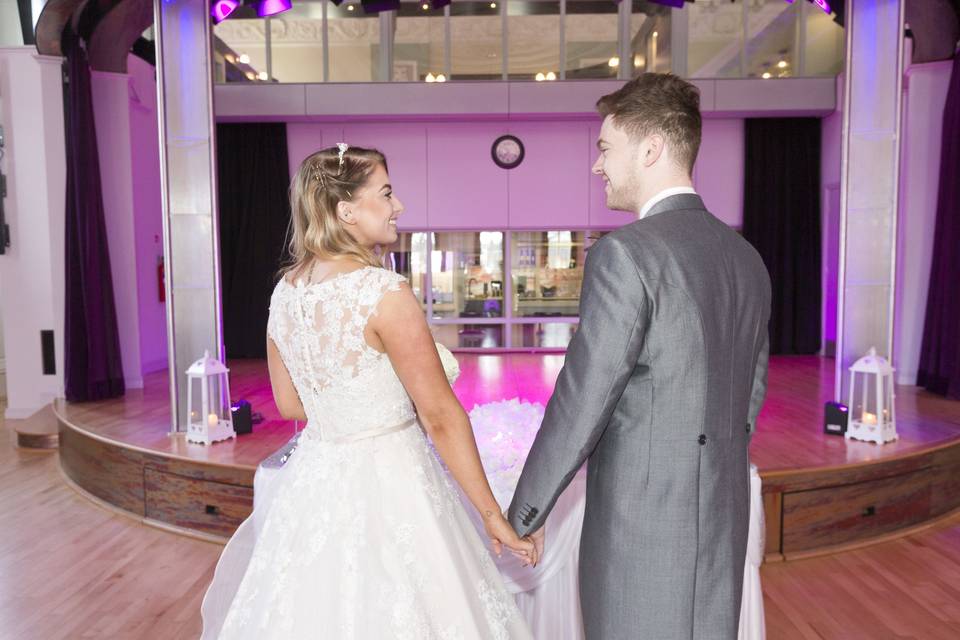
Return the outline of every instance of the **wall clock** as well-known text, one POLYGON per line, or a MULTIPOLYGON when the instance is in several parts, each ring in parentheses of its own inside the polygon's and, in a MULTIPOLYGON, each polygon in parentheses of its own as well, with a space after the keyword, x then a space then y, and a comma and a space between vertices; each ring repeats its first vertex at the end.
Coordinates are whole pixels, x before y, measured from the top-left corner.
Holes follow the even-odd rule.
POLYGON ((523 161, 525 152, 523 144, 517 137, 508 134, 501 136, 495 140, 492 146, 491 153, 493 161, 500 167, 504 169, 512 169, 518 166, 523 161))

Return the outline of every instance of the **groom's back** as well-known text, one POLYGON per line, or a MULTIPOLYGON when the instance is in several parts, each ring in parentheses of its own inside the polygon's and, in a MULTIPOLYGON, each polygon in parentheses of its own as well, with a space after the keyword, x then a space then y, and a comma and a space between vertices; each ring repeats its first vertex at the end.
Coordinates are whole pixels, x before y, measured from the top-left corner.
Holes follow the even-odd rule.
POLYGON ((739 235, 707 212, 698 196, 672 196, 650 216, 615 231, 600 242, 615 243, 629 255, 635 269, 624 268, 622 287, 642 287, 645 305, 640 322, 644 326, 643 347, 626 386, 589 461, 587 509, 581 558, 582 581, 599 586, 582 590, 589 611, 614 607, 637 608, 626 615, 599 616, 586 622, 590 638, 727 638, 736 636, 748 520, 748 410, 755 367, 769 315, 770 285, 765 267, 756 251, 739 235))
POLYGON ((646 287, 650 308, 643 365, 648 366, 655 385, 653 413, 659 419, 653 426, 652 439, 696 439, 701 435, 725 439, 745 433, 750 390, 756 357, 755 342, 769 307, 770 287, 766 269, 757 251, 737 233, 703 209, 686 209, 663 212, 632 224, 615 232, 631 253, 637 267, 640 285, 646 287))

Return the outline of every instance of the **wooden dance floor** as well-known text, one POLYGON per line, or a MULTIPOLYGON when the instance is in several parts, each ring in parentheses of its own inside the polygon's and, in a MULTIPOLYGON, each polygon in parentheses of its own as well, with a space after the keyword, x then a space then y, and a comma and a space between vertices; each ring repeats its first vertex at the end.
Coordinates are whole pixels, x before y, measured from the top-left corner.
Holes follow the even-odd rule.
MULTIPOLYGON (((897 388, 897 425, 900 441, 882 446, 852 441, 822 433, 823 404, 833 396, 834 360, 813 357, 775 357, 771 360, 768 395, 750 453, 762 476, 767 531, 766 546, 768 560, 790 559, 847 548, 904 534, 936 520, 960 507, 960 404, 911 387, 897 388)), ((72 404, 61 401, 54 407, 60 424, 61 467, 69 483, 93 499, 155 525, 214 538, 227 537, 251 509, 253 475, 258 464, 294 436, 294 423, 280 419, 273 402, 264 360, 230 361, 232 397, 246 399, 263 418, 252 434, 208 447, 186 443, 183 434, 171 435, 167 376, 165 371, 148 376, 143 390, 131 390, 121 399, 89 404, 72 404)), ((516 353, 488 355, 458 354, 462 372, 454 390, 468 411, 476 404, 514 398, 546 404, 562 364, 564 355, 516 353)))

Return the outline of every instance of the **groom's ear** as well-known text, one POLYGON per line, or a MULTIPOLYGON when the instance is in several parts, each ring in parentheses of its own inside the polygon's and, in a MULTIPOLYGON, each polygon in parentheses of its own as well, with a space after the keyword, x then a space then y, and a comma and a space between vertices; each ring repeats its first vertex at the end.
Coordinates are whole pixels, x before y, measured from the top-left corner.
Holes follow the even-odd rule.
POLYGON ((641 145, 641 155, 640 160, 645 167, 649 167, 656 163, 663 154, 665 147, 665 140, 662 135, 655 133, 645 138, 641 145))

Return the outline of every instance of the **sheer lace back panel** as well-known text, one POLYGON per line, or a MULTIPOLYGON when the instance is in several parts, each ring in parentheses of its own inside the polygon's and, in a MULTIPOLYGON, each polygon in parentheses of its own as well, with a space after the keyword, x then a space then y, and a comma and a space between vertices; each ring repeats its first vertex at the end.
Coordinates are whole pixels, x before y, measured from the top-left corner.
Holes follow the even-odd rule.
POLYGON ((325 440, 398 424, 415 417, 413 407, 387 356, 367 345, 364 333, 368 321, 375 312, 384 294, 398 289, 405 278, 391 271, 373 267, 365 267, 319 282, 312 283, 280 281, 273 292, 268 323, 268 334, 275 344, 296 388, 308 418, 305 434, 325 440))

